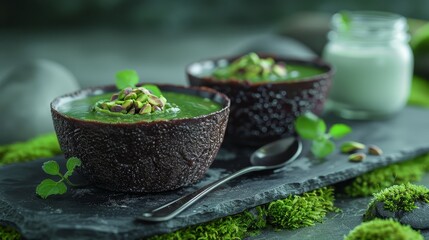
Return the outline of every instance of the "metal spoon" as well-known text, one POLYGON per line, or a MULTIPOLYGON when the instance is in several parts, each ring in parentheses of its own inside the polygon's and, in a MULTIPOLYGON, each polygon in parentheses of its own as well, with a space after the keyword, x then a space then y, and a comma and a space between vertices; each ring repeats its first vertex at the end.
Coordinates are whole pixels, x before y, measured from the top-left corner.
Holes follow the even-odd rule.
POLYGON ((222 184, 241 175, 251 172, 277 169, 285 166, 287 162, 290 162, 298 157, 302 150, 302 143, 296 138, 290 137, 288 138, 281 139, 266 145, 258 149, 251 155, 250 160, 252 166, 247 167, 236 172, 226 177, 220 179, 194 192, 179 198, 151 211, 144 214, 136 218, 139 220, 155 222, 159 222, 169 220, 173 218, 211 191, 222 184))

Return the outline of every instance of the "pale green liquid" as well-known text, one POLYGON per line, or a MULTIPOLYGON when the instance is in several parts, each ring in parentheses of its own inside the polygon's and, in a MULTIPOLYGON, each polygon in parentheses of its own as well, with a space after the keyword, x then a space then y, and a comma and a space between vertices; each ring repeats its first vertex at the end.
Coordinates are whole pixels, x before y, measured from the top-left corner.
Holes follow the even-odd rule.
POLYGON ((71 101, 60 104, 57 110, 66 115, 75 118, 85 120, 109 123, 123 123, 148 122, 164 120, 179 119, 191 118, 209 114, 222 109, 221 105, 208 99, 196 96, 171 92, 163 92, 163 96, 169 101, 167 102, 174 104, 180 111, 168 111, 142 115, 136 114, 137 115, 121 114, 119 113, 109 114, 98 112, 92 110, 95 103, 100 100, 107 100, 111 98, 111 93, 104 94, 71 101))

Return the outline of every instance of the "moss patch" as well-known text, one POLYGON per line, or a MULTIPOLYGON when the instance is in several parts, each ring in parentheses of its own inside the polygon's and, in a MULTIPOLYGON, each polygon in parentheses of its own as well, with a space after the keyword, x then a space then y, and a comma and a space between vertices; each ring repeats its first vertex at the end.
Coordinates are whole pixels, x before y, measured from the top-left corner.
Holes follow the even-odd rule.
POLYGON ((203 240, 214 239, 239 239, 256 234, 258 230, 263 229, 266 225, 266 209, 263 207, 257 207, 254 213, 248 211, 238 214, 222 218, 203 224, 187 227, 171 233, 150 237, 149 240, 170 240, 193 239, 203 240))
POLYGON ((172 233, 152 237, 148 239, 154 240, 169 239, 169 240, 192 239, 239 239, 256 234, 260 230, 264 228, 267 224, 270 224, 278 229, 295 229, 313 225, 317 222, 321 222, 328 212, 337 210, 334 206, 334 192, 332 187, 327 187, 318 189, 299 195, 290 196, 284 199, 275 201, 268 204, 256 208, 257 213, 253 213, 248 211, 239 214, 218 219, 205 224, 198 225, 185 228, 172 233))
POLYGON ((424 240, 423 236, 417 231, 413 230, 411 227, 402 225, 399 223, 391 219, 384 220, 380 219, 376 219, 371 221, 363 223, 352 230, 344 239, 347 240, 424 240))
POLYGON ((3 240, 17 240, 22 239, 21 236, 21 235, 16 229, 9 226, 0 226, 0 239, 3 240))
POLYGON ((395 185, 410 182, 419 181, 425 172, 429 171, 429 154, 404 162, 390 165, 364 174, 355 178, 342 189, 348 196, 355 197, 369 196, 386 188, 395 185))
POLYGON ((328 211, 336 211, 334 204, 334 199, 333 188, 328 187, 319 189, 299 195, 292 195, 284 199, 275 201, 268 204, 267 213, 268 222, 276 228, 285 229, 295 229, 307 226, 312 226, 317 222, 321 222, 328 211))
POLYGON ((34 159, 50 157, 60 154, 61 150, 55 132, 50 134, 42 135, 25 142, 20 142, 7 145, 0 146, 0 165, 8 164, 12 163, 29 161, 34 159))
POLYGON ((408 183, 404 184, 396 185, 390 187, 383 190, 378 193, 374 194, 374 198, 372 199, 364 216, 364 220, 370 220, 376 218, 373 214, 375 208, 377 203, 384 203, 384 209, 388 210, 392 212, 397 212, 402 211, 409 212, 418 207, 414 204, 417 202, 424 202, 429 203, 429 189, 424 186, 420 186, 408 183))

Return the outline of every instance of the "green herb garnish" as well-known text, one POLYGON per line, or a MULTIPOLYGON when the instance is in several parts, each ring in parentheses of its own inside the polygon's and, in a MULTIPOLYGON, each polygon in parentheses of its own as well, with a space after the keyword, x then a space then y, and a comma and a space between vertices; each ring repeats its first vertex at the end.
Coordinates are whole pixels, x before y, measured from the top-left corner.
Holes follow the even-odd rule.
POLYGON ((126 88, 129 87, 134 88, 139 81, 139 77, 136 71, 132 70, 123 70, 116 73, 116 84, 117 88, 121 90, 126 88))
POLYGON ((43 163, 42 168, 45 173, 55 176, 59 176, 60 180, 56 181, 49 179, 45 179, 37 186, 36 190, 36 194, 40 196, 41 198, 45 199, 51 195, 59 195, 64 194, 67 190, 66 183, 71 186, 77 186, 71 182, 70 182, 69 178, 73 173, 75 168, 82 165, 80 159, 72 157, 68 159, 66 165, 67 171, 64 175, 60 173, 60 168, 57 162, 52 160, 43 163))
POLYGON ((335 149, 335 144, 329 139, 339 139, 343 137, 351 132, 351 128, 344 124, 334 124, 329 130, 326 134, 327 127, 324 121, 309 111, 308 113, 302 115, 296 119, 295 124, 295 129, 300 136, 304 139, 312 140, 311 151, 316 158, 323 158, 327 156, 332 153, 335 149))
POLYGON ((213 77, 219 80, 238 80, 255 82, 268 81, 274 81, 288 78, 287 77, 287 71, 284 63, 277 63, 274 59, 270 58, 261 58, 255 53, 250 53, 243 56, 231 63, 227 66, 222 68, 218 68, 212 73, 213 77))

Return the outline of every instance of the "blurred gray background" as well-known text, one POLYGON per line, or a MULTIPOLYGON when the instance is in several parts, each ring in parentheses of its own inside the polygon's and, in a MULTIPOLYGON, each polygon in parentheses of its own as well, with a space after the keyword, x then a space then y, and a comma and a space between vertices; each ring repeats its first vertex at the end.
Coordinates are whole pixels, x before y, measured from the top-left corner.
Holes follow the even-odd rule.
MULTIPOLYGON (((225 55, 243 51, 250 45, 264 44, 265 38, 260 36, 283 33, 299 34, 299 28, 313 28, 317 33, 324 30, 330 15, 340 10, 378 10, 395 12, 411 18, 429 19, 429 1, 425 0, 354 0, 350 1, 332 0, 328 1, 306 0, 294 1, 272 0, 263 1, 249 0, 210 0, 206 1, 192 0, 177 1, 161 0, 73 0, 69 1, 47 0, 14 0, 12 1, 0 1, 0 76, 19 63, 30 59, 45 58, 55 61, 65 66, 75 75, 82 87, 111 83, 115 72, 124 68, 135 68, 144 80, 185 84, 184 67, 191 62, 203 58, 225 55)), ((316 42, 317 48, 311 46, 318 54, 325 41, 323 34, 316 42)))
POLYGON ((141 77, 142 81, 163 83, 186 84, 185 66, 194 61, 206 58, 241 53, 252 50, 277 53, 283 55, 301 58, 312 58, 319 55, 326 41, 326 33, 329 28, 329 19, 332 14, 341 10, 374 10, 395 12, 410 18, 429 20, 429 0, 354 0, 350 1, 332 0, 328 1, 306 0, 294 1, 272 0, 261 1, 251 0, 209 0, 205 1, 191 0, 178 1, 158 0, 71 0, 67 1, 49 0, 13 0, 0 2, 0 112, 10 114, 0 114, 0 144, 26 139, 41 133, 52 131, 52 124, 49 112, 49 102, 56 96, 84 87, 113 83, 116 71, 124 69, 135 69, 141 77), (9 99, 19 97, 12 105, 9 99), (44 59, 50 61, 40 61, 36 59, 44 59))

